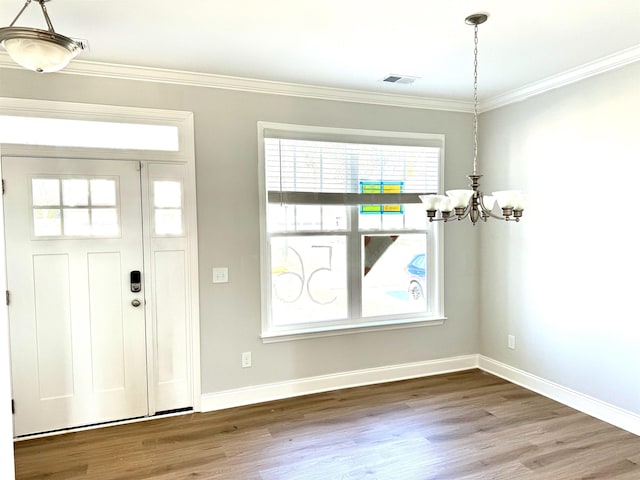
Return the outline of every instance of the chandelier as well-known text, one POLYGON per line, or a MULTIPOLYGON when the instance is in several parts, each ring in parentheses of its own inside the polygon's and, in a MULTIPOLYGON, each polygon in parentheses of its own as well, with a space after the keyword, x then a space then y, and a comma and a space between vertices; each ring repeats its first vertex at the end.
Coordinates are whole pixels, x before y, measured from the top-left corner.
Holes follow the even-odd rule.
POLYGON ((49 30, 13 26, 32 1, 27 0, 23 7, 13 21, 8 27, 0 28, 0 42, 14 61, 25 68, 38 72, 54 72, 62 69, 82 50, 87 47, 83 41, 77 41, 63 35, 56 33, 47 12, 45 5, 48 0, 34 0, 40 5, 49 30))
POLYGON ((474 149, 473 158, 473 174, 466 176, 470 181, 469 185, 470 189, 448 190, 445 195, 421 195, 420 198, 426 208, 427 216, 430 222, 437 221, 461 220, 468 217, 474 226, 480 220, 486 221, 489 217, 507 221, 519 221, 523 214, 526 198, 520 191, 516 190, 499 191, 493 192, 491 196, 485 195, 479 190, 479 180, 483 176, 477 173, 478 133, 478 26, 486 21, 488 17, 486 14, 479 13, 468 16, 464 21, 468 24, 474 26, 474 99, 473 122, 474 149), (502 211, 502 215, 493 213, 495 202, 502 211))

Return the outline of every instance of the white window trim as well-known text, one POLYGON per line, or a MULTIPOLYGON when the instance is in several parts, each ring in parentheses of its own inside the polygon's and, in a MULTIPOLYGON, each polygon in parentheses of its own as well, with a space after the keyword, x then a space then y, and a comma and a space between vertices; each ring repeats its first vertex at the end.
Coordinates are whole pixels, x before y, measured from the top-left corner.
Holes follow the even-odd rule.
POLYGON ((271 293, 267 273, 271 271, 267 227, 267 195, 265 173, 266 165, 264 139, 273 135, 274 131, 287 138, 301 138, 325 141, 357 140, 359 138, 373 138, 400 142, 404 139, 412 144, 437 147, 441 148, 441 160, 438 179, 441 191, 443 186, 445 157, 445 136, 441 134, 433 134, 324 127, 258 121, 257 125, 258 137, 259 214, 260 242, 261 322, 261 338, 264 343, 270 343, 321 337, 386 330, 442 325, 446 319, 444 312, 444 245, 443 230, 439 224, 433 223, 431 227, 435 241, 428 242, 429 248, 428 254, 437 259, 433 269, 434 280, 431 284, 431 296, 434 300, 435 307, 433 314, 427 315, 422 314, 392 319, 378 318, 372 321, 361 321, 356 324, 322 325, 297 329, 289 327, 285 328, 274 327, 270 322, 271 302, 271 293))

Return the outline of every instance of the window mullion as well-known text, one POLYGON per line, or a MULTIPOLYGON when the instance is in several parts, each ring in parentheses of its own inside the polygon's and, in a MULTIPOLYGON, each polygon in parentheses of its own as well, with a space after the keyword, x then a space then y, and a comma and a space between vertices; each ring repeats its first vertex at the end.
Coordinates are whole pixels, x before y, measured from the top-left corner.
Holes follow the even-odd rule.
POLYGON ((362 318, 362 304, 361 300, 362 286, 362 257, 361 238, 359 230, 359 223, 358 206, 349 206, 349 230, 347 255, 349 282, 348 280, 349 315, 350 318, 357 321, 362 318))

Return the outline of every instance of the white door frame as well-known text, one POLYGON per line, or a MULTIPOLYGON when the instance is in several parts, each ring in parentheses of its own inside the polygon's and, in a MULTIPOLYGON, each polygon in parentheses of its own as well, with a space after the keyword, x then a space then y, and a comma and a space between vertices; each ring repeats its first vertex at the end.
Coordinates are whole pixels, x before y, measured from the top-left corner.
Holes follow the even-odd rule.
MULTIPOLYGON (((105 122, 145 124, 174 126, 178 128, 179 142, 179 151, 159 151, 98 148, 56 147, 49 146, 0 144, 0 156, 25 156, 46 158, 136 160, 142 162, 177 164, 185 164, 186 176, 184 185, 185 205, 185 226, 188 232, 189 266, 188 280, 190 296, 188 300, 191 317, 190 342, 191 358, 190 358, 193 407, 194 411, 201 411, 200 343, 199 300, 197 232, 197 212, 195 182, 195 155, 193 112, 161 110, 140 108, 4 98, 0 98, 0 111, 3 115, 82 120, 96 120, 105 122)), ((2 348, 9 338, 4 338, 7 314, 6 306, 2 312, 3 325, 0 323, 0 340, 2 348)), ((4 271, 6 260, 4 245, 0 250, 0 262, 4 271)), ((6 274, 2 274, 1 282, 6 282, 6 274)), ((3 359, 0 359, 0 369, 4 368, 3 359)), ((4 235, 4 225, 2 221, 1 227, 4 235)), ((8 404, 9 399, 0 399, 8 404)))

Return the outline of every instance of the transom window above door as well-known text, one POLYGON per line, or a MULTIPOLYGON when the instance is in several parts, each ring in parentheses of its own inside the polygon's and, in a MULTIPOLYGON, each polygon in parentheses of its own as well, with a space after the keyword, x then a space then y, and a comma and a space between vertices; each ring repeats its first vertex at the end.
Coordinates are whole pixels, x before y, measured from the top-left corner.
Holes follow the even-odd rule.
POLYGON ((33 236, 37 238, 49 238, 53 237, 66 238, 91 237, 119 237, 120 233, 118 182, 116 178, 92 177, 68 177, 40 176, 31 179, 31 195, 33 215, 33 236))

